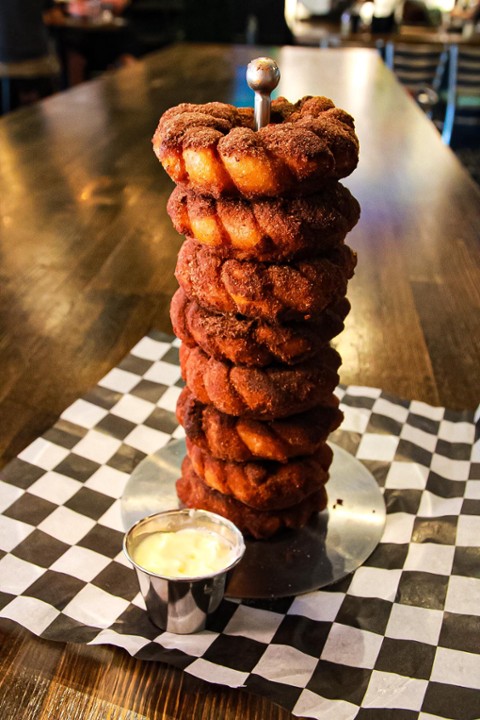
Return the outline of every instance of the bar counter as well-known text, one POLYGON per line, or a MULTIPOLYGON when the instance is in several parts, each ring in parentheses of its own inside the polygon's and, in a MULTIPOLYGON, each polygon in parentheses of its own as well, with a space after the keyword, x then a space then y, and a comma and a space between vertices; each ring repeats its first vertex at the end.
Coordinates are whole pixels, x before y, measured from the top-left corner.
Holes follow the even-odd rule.
POLYGON ((442 27, 401 24, 394 32, 384 33, 380 32, 375 33, 366 28, 361 28, 356 32, 343 32, 340 23, 319 17, 313 17, 300 20, 292 20, 289 24, 295 44, 299 45, 328 47, 329 46, 360 47, 372 47, 381 48, 388 42, 417 45, 442 45, 447 46, 455 44, 459 45, 474 46, 480 45, 480 32, 470 32, 455 28, 450 29, 442 27))
MULTIPOLYGON (((220 100, 238 105, 254 103, 245 81, 245 68, 250 59, 267 54, 277 61, 282 75, 278 92, 294 101, 304 95, 325 94, 354 116, 362 150, 358 169, 343 182, 361 202, 362 218, 347 240, 360 258, 348 295, 353 308, 336 345, 343 359, 342 384, 379 388, 392 395, 458 411, 474 410, 480 399, 480 265, 479 261, 480 191, 433 126, 395 80, 374 50, 177 45, 152 55, 133 66, 79 86, 0 120, 0 213, 2 268, 0 327, 0 458, 4 467, 54 424, 63 411, 89 392, 152 329, 171 334, 168 306, 176 285, 173 273, 180 242, 164 209, 173 186, 153 154, 150 141, 161 113, 176 103, 220 100)), ((54 642, 37 637, 8 619, 0 619, 0 717, 42 720, 49 718, 190 718, 257 719, 286 720, 294 715, 263 695, 207 683, 167 664, 132 658, 119 647, 54 642)))

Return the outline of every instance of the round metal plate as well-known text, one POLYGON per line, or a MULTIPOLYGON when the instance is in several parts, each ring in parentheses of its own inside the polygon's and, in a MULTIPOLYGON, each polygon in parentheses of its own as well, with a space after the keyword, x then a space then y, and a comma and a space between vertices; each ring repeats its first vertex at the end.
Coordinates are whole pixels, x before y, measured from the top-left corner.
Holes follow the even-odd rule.
MULTIPOLYGON (((306 528, 286 531, 271 539, 258 541, 247 539, 244 558, 231 574, 226 590, 226 596, 232 598, 255 599, 286 597, 315 590, 337 581, 351 573, 367 559, 380 541, 384 529, 386 513, 382 494, 373 476, 358 460, 336 445, 330 442, 334 455, 327 487, 329 498, 328 506, 322 513, 317 513, 306 528)), ((138 520, 153 513, 178 507, 179 503, 175 489, 175 483, 180 474, 181 463, 185 454, 185 440, 176 440, 140 462, 127 484, 121 502, 122 515, 125 531, 138 520)))

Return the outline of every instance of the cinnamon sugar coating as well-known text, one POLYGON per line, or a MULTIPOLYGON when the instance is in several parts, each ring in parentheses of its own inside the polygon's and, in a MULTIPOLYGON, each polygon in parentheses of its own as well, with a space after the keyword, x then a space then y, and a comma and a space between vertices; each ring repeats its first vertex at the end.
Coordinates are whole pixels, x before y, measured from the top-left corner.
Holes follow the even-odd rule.
POLYGON ((180 350, 180 359, 182 376, 193 395, 203 404, 212 404, 219 410, 227 414, 266 420, 282 418, 312 409, 330 398, 339 380, 337 371, 341 363, 340 355, 332 348, 327 346, 324 351, 312 361, 290 367, 282 365, 274 365, 263 368, 250 368, 219 361, 206 355, 199 347, 190 348, 182 343, 180 350))
POLYGON ((359 204, 349 191, 338 182, 325 188, 322 192, 303 197, 285 197, 265 198, 249 201, 241 197, 216 199, 177 187, 172 193, 167 204, 167 210, 177 232, 238 259, 253 259, 259 261, 279 261, 305 257, 313 257, 326 251, 343 242, 347 233, 356 225, 360 216, 359 204))
POLYGON ((324 404, 309 411, 282 419, 278 419, 264 422, 246 417, 236 417, 220 412, 212 405, 206 405, 195 398, 186 386, 182 391, 177 402, 177 418, 185 430, 186 436, 197 446, 213 457, 238 463, 261 459, 271 460, 284 463, 293 458, 317 453, 322 449, 323 454, 331 452, 326 442, 328 435, 341 425, 343 414, 339 408, 337 399, 333 394, 324 404))
POLYGON ((216 102, 199 105, 185 103, 169 109, 162 115, 152 140, 154 151, 166 171, 176 183, 188 188, 217 197, 224 195, 242 195, 249 198, 282 194, 305 194, 314 192, 330 181, 346 177, 354 170, 358 162, 359 145, 352 117, 326 97, 305 97, 293 104, 282 98, 272 101, 271 123, 257 131, 253 130, 253 110, 249 108, 238 109, 231 105, 216 102))
POLYGON ((186 456, 182 465, 182 476, 177 480, 176 487, 178 496, 183 504, 188 507, 203 508, 221 515, 229 519, 246 535, 259 539, 266 539, 285 529, 295 529, 305 526, 311 517, 325 508, 327 504, 327 497, 324 485, 297 504, 287 508, 279 510, 261 511, 250 507, 240 502, 231 496, 223 494, 207 486, 193 469, 190 458, 186 456))
POLYGON ((175 335, 190 347, 198 345, 208 354, 219 360, 227 360, 235 364, 260 367, 279 362, 292 365, 305 361, 319 353, 327 342, 341 332, 344 327, 343 321, 351 308, 347 299, 343 298, 337 303, 318 314, 312 322, 281 323, 249 318, 231 313, 216 313, 202 307, 197 301, 189 299, 181 287, 173 296, 170 307, 170 315, 175 335))
POLYGON ((310 320, 327 307, 345 297, 348 279, 352 277, 356 263, 356 255, 347 245, 340 245, 323 257, 283 264, 242 261, 232 258, 224 258, 210 249, 191 240, 186 240, 181 247, 178 255, 175 275, 180 285, 188 296, 193 298, 204 307, 221 313, 239 313, 245 316, 286 321, 291 320, 310 320))
POLYGON ((187 439, 187 452, 196 473, 208 486, 226 495, 230 495, 244 504, 259 510, 280 510, 296 504, 325 484, 328 479, 328 465, 325 469, 321 452, 305 457, 292 460, 287 463, 278 463, 270 461, 260 461, 240 463, 220 460, 211 456, 187 439))
POLYGON ((360 205, 338 180, 351 174, 358 162, 359 145, 352 117, 326 97, 307 97, 293 104, 281 97, 272 102, 270 124, 255 132, 253 108, 238 108, 224 103, 182 104, 163 113, 152 141, 155 154, 177 186, 166 205, 176 231, 187 237, 179 252, 175 274, 180 286, 172 299, 170 315, 175 334, 183 341, 180 350, 181 373, 186 385, 177 401, 177 418, 186 431, 187 452, 176 488, 181 502, 190 507, 201 507, 229 518, 247 535, 264 539, 288 528, 301 528, 328 503, 324 486, 333 454, 326 440, 344 419, 335 392, 341 358, 329 343, 343 328, 343 322, 351 307, 345 295, 356 265, 356 253, 344 243, 346 236, 359 220, 360 205))

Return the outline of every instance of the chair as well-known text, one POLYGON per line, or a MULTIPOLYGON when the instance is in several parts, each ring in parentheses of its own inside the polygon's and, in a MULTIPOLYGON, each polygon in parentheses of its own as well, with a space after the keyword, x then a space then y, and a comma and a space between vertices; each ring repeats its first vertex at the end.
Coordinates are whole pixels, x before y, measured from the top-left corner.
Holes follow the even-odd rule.
POLYGON ((446 108, 442 134, 442 138, 445 144, 450 145, 454 129, 470 129, 478 126, 480 134, 480 48, 466 45, 461 47, 455 44, 450 47, 449 58, 448 87, 446 97, 446 108))
POLYGON ((0 62, 1 96, 1 114, 7 113, 17 105, 14 97, 15 89, 22 83, 34 88, 39 97, 44 97, 57 89, 60 75, 60 63, 54 54, 22 61, 0 62))
POLYGON ((385 63, 395 74, 400 83, 407 89, 427 115, 431 117, 433 109, 439 100, 439 95, 447 64, 448 52, 443 44, 397 43, 389 40, 385 46, 385 63))

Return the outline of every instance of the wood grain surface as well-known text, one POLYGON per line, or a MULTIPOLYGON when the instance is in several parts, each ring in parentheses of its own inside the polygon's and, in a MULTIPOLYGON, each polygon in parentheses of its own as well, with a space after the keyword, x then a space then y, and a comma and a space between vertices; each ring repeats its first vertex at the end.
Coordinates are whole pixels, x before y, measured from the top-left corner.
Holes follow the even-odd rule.
MULTIPOLYGON (((180 45, 156 54, 123 71, 108 75, 0 119, 0 457, 3 465, 54 423, 62 411, 95 384, 153 326, 169 332, 168 304, 176 285, 173 272, 180 242, 164 209, 173 186, 154 156, 149 142, 162 111, 176 103, 221 100, 241 105, 253 103, 244 79, 246 63, 259 55, 274 55, 283 73, 279 91, 293 101, 306 94, 325 94, 354 115, 361 144, 361 160, 357 171, 345 183, 362 204, 362 218, 348 239, 359 255, 359 265, 348 290, 353 309, 337 346, 343 358, 341 382, 375 386, 397 395, 457 409, 474 408, 479 402, 480 290, 479 244, 480 192, 451 151, 371 49, 266 48, 180 45)), ((164 665, 135 661, 120 649, 55 644, 37 639, 6 621, 0 621, 0 718, 34 719, 206 718, 286 720, 290 715, 266 700, 235 690, 206 685, 164 665)))

